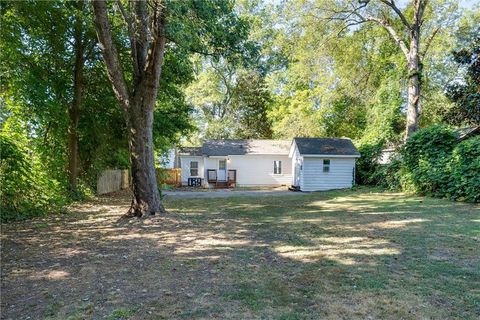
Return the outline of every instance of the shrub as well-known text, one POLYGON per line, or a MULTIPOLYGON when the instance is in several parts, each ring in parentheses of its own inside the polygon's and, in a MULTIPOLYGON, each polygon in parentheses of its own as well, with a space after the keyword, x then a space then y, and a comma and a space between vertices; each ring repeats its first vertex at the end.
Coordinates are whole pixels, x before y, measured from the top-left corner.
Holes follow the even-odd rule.
POLYGON ((384 147, 384 142, 380 140, 380 142, 362 145, 358 149, 361 155, 361 157, 357 160, 356 165, 356 183, 366 185, 377 185, 379 182, 379 177, 378 173, 381 165, 378 163, 382 155, 382 151, 384 147))
POLYGON ((451 154, 456 142, 456 136, 454 131, 445 126, 440 125, 436 125, 417 132, 409 138, 401 152, 404 170, 403 187, 417 192, 422 194, 442 197, 446 195, 447 188, 450 178, 450 160, 451 154))
POLYGON ((44 174, 40 170, 33 157, 29 155, 25 149, 18 145, 8 137, 4 135, 0 135, 0 204, 1 220, 3 221, 23 219, 43 214, 51 210, 59 208, 63 203, 64 199, 60 196, 58 183, 50 179, 44 174))
POLYGON ((399 158, 394 156, 389 164, 380 165, 374 175, 375 176, 374 180, 378 181, 378 185, 390 190, 397 190, 401 189, 401 173, 402 163, 399 158))
POLYGON ((480 135, 459 143, 454 130, 442 125, 436 125, 417 131, 400 150, 399 156, 393 158, 390 164, 383 165, 377 164, 382 150, 380 144, 363 146, 359 148, 362 156, 357 163, 357 181, 362 184, 370 184, 379 185, 389 189, 400 189, 407 192, 413 192, 438 197, 445 197, 459 201, 480 202, 480 135))
POLYGON ((477 136, 461 142, 453 149, 450 162, 450 181, 446 192, 449 197, 453 199, 471 202, 480 202, 480 136, 477 136))

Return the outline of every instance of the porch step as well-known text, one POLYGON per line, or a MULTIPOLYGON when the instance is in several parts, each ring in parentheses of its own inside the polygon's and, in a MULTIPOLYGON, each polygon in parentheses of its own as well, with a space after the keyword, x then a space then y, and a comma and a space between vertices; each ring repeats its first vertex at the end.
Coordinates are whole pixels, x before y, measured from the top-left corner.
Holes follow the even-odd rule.
POLYGON ((228 186, 227 181, 217 181, 215 184, 215 188, 227 188, 228 186))

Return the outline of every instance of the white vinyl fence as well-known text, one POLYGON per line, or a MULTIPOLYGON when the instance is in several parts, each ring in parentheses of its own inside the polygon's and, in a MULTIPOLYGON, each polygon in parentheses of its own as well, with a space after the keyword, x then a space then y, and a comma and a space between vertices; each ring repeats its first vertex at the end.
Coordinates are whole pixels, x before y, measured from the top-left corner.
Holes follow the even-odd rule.
POLYGON ((128 188, 129 186, 129 174, 128 170, 105 170, 100 173, 97 182, 97 194, 99 195, 117 191, 128 188))

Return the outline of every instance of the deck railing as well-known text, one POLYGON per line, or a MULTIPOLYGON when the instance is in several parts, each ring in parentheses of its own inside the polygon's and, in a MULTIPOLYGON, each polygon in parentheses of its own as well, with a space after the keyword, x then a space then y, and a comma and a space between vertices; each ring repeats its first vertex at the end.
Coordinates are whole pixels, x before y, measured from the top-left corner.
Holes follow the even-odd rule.
POLYGON ((216 183, 217 181, 217 171, 214 169, 207 169, 207 181, 210 183, 216 183))
POLYGON ((236 186, 237 175, 237 171, 235 170, 228 170, 227 173, 226 181, 219 181, 218 179, 217 170, 215 169, 207 169, 207 179, 208 183, 216 184, 215 185, 215 187, 223 187, 221 188, 227 187, 231 188, 236 186))
POLYGON ((236 170, 228 170, 227 186, 230 188, 233 187, 235 187, 236 183, 236 170))

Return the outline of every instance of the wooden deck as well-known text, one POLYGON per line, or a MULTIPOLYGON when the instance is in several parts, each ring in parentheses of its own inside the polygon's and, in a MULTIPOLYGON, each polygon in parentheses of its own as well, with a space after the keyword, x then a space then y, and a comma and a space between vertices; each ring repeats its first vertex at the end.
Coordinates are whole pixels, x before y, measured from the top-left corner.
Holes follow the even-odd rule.
POLYGON ((236 179, 237 175, 236 170, 228 170, 227 173, 227 180, 218 180, 217 170, 213 169, 207 169, 207 182, 212 185, 216 188, 232 188, 236 186, 236 179))

